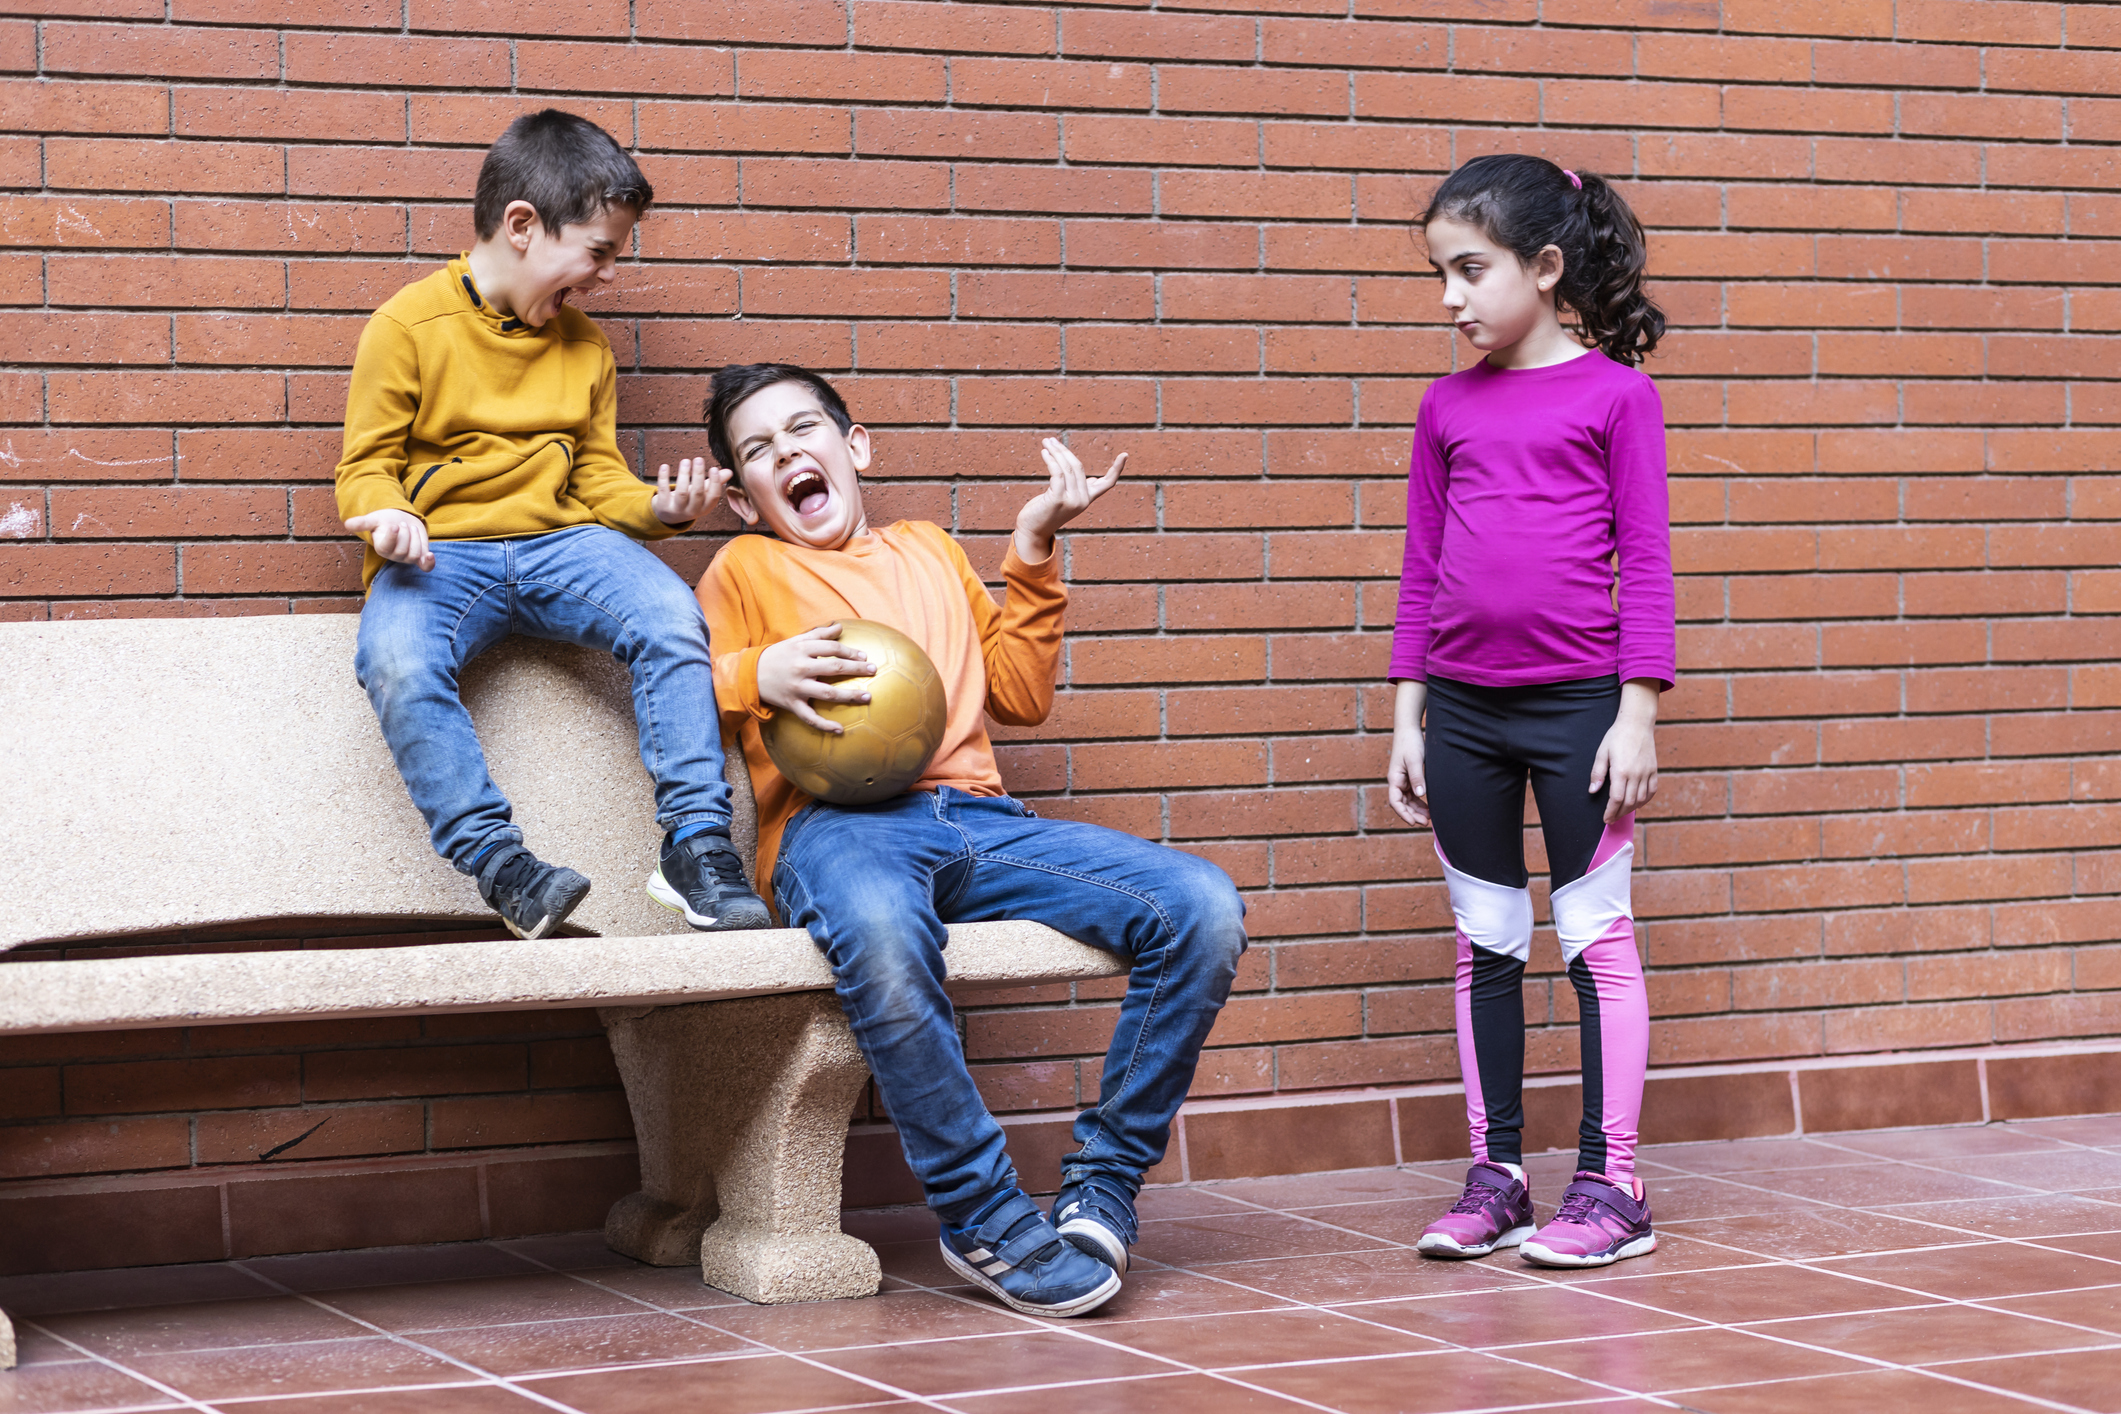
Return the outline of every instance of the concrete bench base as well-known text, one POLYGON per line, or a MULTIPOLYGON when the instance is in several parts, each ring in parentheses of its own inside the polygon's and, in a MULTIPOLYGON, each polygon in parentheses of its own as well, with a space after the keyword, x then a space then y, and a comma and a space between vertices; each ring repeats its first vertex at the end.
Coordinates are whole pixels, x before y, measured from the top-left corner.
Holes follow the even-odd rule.
POLYGON ((847 1123, 868 1073, 835 996, 809 993, 675 1007, 601 1012, 632 1108, 640 1150, 643 1190, 613 1206, 604 1231, 612 1249, 645 1262, 675 1266, 698 1260, 706 1283, 758 1303, 775 1303, 870 1295, 881 1285, 880 1260, 869 1246, 840 1232, 840 1173, 847 1123))

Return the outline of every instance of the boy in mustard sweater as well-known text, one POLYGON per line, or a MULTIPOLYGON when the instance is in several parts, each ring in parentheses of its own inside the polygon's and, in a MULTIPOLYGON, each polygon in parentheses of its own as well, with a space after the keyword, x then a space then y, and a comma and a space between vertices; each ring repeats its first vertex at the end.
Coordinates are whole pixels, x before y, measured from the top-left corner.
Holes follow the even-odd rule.
POLYGON ((1052 710, 1066 597, 1054 535, 1116 481, 1124 458, 1094 480, 1061 442, 1044 443, 1048 486, 1024 505, 1002 570, 1007 596, 998 608, 954 539, 927 521, 868 527, 858 477, 871 461, 870 439, 827 380, 799 367, 767 363, 718 370, 707 412, 715 478, 741 519, 768 534, 738 536, 719 553, 698 587, 713 637, 716 696, 724 723, 740 732, 759 808, 759 869, 786 924, 807 929, 831 965, 837 992, 915 1173, 942 1225, 942 1257, 955 1272, 1022 1312, 1069 1317, 1095 1309, 1119 1290, 1136 1230, 1135 1194, 1157 1161, 1244 948, 1243 904, 1225 873, 1208 861, 1108 828, 1040 817, 1006 793, 983 720, 1036 725, 1052 710), (1025 1196, 965 1061, 944 979, 948 922, 1034 919, 1132 962, 1095 1103, 1079 1115, 1050 1219, 1025 1196), (766 755, 759 725, 780 711, 836 732, 811 704, 867 700, 862 678, 873 671, 827 621, 852 616, 891 625, 921 644, 945 683, 947 722, 934 758, 910 792, 872 806, 840 807, 801 795, 766 755))
POLYGON ((638 542, 681 533, 719 497, 702 460, 661 467, 653 489, 635 477, 616 444, 614 356, 602 333, 567 297, 609 281, 653 190, 634 162, 602 128, 550 108, 515 120, 486 155, 476 183, 474 249, 389 299, 360 338, 349 394, 336 498, 347 528, 368 540, 356 671, 438 854, 475 879, 481 896, 519 937, 544 937, 580 903, 591 881, 530 853, 490 772, 457 688, 465 664, 512 632, 606 649, 631 670, 641 757, 654 781, 658 824, 667 832, 648 892, 698 930, 753 928, 771 923, 728 837, 731 802, 720 747, 705 623, 685 584, 638 542))

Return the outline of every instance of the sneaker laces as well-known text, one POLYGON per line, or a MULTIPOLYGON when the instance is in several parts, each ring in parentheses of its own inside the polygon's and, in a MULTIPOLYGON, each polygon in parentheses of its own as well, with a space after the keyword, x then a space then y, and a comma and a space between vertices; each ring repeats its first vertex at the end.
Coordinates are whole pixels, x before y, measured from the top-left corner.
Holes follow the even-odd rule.
POLYGON ((1593 1192, 1582 1190, 1573 1190, 1566 1194, 1554 1220, 1558 1223, 1570 1223, 1580 1225, 1588 1225, 1599 1204, 1599 1196, 1593 1192))
POLYGON ((495 897, 520 898, 535 884, 539 872, 543 866, 533 853, 521 845, 503 846, 507 852, 489 877, 489 888, 495 897))
POLYGON ((749 884, 744 874, 742 861, 731 843, 718 835, 704 833, 692 837, 681 844, 721 888, 749 892, 749 884))
POLYGON ((1450 1211, 1450 1215, 1481 1215, 1490 1203, 1504 1195, 1505 1190, 1477 1181, 1469 1181, 1459 1200, 1450 1211))

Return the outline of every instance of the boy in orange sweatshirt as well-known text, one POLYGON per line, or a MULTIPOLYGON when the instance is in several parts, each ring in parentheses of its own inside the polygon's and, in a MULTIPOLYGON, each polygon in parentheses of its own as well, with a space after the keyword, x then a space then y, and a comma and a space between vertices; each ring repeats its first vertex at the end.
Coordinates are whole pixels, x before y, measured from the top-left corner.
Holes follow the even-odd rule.
POLYGON ((368 539, 356 671, 437 852, 475 880, 482 897, 519 937, 541 938, 561 923, 591 887, 587 877, 532 855, 491 775, 457 687, 462 667, 512 631, 609 650, 631 670, 641 758, 654 780, 658 821, 667 833, 648 891, 698 929, 763 928, 770 920, 729 840, 730 797, 723 770, 704 622, 683 582, 638 542, 681 533, 718 498, 702 460, 661 467, 655 488, 634 475, 616 444, 615 359, 602 333, 567 297, 606 282, 654 192, 636 165, 603 129, 553 108, 515 120, 487 153, 476 184, 474 249, 387 300, 363 330, 352 375, 336 498, 347 528, 368 539))
POLYGON ((1042 819, 1005 793, 983 718, 1029 726, 1051 712, 1066 598, 1054 535, 1116 481, 1125 456, 1094 480, 1058 440, 1043 445, 1049 485, 1023 507, 1003 570, 1007 594, 999 609, 951 536, 929 522, 867 526, 858 476, 871 462, 870 438, 826 379, 790 364, 727 366, 716 373, 707 411, 714 481, 752 529, 720 551, 698 587, 714 644, 715 692, 724 724, 740 733, 759 808, 759 870, 786 924, 807 929, 830 963, 841 1002, 941 1228, 942 1257, 959 1274, 1021 1312, 1076 1316, 1117 1293, 1137 1227, 1134 1200, 1145 1172, 1163 1157, 1171 1124, 1244 949, 1243 904, 1224 872, 1200 858, 1090 824, 1042 819), (969 1073, 944 985, 947 922, 1031 918, 1132 961, 1096 1104, 1080 1114, 1050 1219, 1019 1190, 1002 1138, 969 1073), (865 700, 866 661, 825 620, 870 619, 904 631, 933 659, 945 686, 948 725, 925 773, 909 792, 873 806, 841 807, 802 796, 766 756, 759 725, 779 711, 836 732, 811 704, 865 700))

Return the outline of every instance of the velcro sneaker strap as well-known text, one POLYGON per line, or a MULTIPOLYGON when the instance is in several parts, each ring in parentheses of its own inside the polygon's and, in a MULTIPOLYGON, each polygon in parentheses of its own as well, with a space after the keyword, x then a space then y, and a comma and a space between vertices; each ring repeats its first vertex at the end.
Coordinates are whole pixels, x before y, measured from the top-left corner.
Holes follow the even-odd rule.
POLYGON ((1035 1223, 1027 1225, 1020 1233, 994 1250, 995 1256, 1013 1268, 1022 1265, 1024 1261, 1046 1247, 1061 1241, 1058 1232, 1042 1218, 1035 1223))

